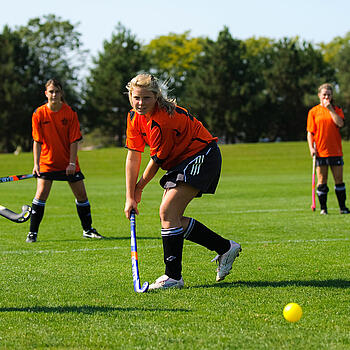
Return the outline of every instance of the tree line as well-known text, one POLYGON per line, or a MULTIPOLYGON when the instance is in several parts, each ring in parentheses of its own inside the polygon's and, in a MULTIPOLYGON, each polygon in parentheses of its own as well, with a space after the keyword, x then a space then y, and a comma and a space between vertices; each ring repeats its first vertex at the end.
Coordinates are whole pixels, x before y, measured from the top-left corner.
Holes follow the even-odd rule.
MULTIPOLYGON (((337 37, 328 43, 311 43, 296 37, 292 38, 272 39, 263 37, 240 40, 233 37, 227 27, 223 27, 215 40, 204 37, 191 38, 190 31, 179 34, 171 33, 157 37, 144 45, 124 24, 118 23, 110 37, 104 41, 102 49, 93 59, 93 64, 87 68, 88 51, 84 50, 78 25, 49 13, 41 18, 30 19, 26 25, 12 29, 5 25, 0 35, 0 152, 13 152, 18 146, 27 151, 31 149, 31 116, 34 109, 45 102, 44 83, 53 76, 62 82, 67 102, 77 109, 84 134, 98 131, 115 146, 123 146, 127 112, 130 108, 125 86, 130 79, 141 71, 150 72, 168 84, 166 89, 169 96, 176 97, 178 104, 185 107, 224 143, 245 142, 256 142, 260 140, 305 140, 307 111, 318 102, 317 89, 320 84, 327 82, 334 84, 336 91, 336 103, 342 107, 346 116, 350 108, 350 32, 344 37, 337 37)), ((349 140, 350 130, 346 125, 342 130, 343 136, 349 140)))

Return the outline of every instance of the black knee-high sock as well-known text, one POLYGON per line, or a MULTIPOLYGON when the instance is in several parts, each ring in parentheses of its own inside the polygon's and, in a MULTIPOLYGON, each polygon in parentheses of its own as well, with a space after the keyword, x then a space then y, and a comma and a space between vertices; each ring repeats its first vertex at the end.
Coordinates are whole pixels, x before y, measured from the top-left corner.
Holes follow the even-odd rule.
POLYGON ((87 200, 83 202, 79 202, 76 200, 75 200, 77 211, 84 231, 91 229, 92 221, 91 213, 91 209, 89 201, 87 200))
POLYGON ((339 205, 340 209, 344 209, 346 207, 345 203, 346 199, 346 188, 344 183, 340 183, 342 184, 336 184, 335 187, 335 191, 339 205))
POLYGON ((191 241, 201 245, 205 247, 210 250, 215 251, 220 255, 226 253, 230 248, 230 241, 222 237, 208 228, 206 226, 192 218, 190 218, 189 224, 187 228, 184 232, 184 238, 191 241))
POLYGON ((322 185, 318 185, 317 190, 317 194, 319 199, 321 210, 327 210, 327 196, 329 189, 327 185, 325 184, 320 184, 322 185))
POLYGON ((177 228, 162 229, 161 232, 163 244, 164 259, 165 267, 166 265, 165 272, 167 276, 176 280, 180 280, 182 275, 182 262, 183 240, 183 227, 175 227, 177 228))
POLYGON ((40 200, 34 198, 32 202, 32 209, 30 223, 30 232, 35 232, 37 233, 44 214, 44 212, 46 201, 40 200))

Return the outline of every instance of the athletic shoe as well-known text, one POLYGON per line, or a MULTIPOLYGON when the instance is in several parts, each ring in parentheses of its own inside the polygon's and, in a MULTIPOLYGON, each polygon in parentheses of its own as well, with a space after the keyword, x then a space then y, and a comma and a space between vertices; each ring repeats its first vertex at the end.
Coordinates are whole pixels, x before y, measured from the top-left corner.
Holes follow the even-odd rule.
POLYGON ((222 280, 229 274, 231 269, 232 269, 232 265, 235 260, 239 255, 239 252, 243 251, 242 250, 240 244, 237 243, 231 240, 230 241, 230 249, 225 253, 221 255, 217 255, 212 261, 217 261, 219 266, 218 266, 216 270, 217 272, 216 280, 217 282, 222 280))
POLYGON ((149 290, 160 289, 178 288, 180 289, 184 287, 184 282, 182 276, 180 280, 176 280, 171 278, 166 275, 162 275, 164 276, 159 277, 156 281, 149 286, 149 290))
POLYGON ((86 231, 84 229, 83 233, 83 237, 86 238, 93 238, 100 239, 104 238, 103 236, 99 234, 95 228, 92 228, 86 231))
POLYGON ((323 209, 320 211, 320 215, 327 215, 328 213, 327 209, 323 209))
POLYGON ((340 210, 340 214, 350 214, 350 210, 346 207, 345 207, 341 209, 340 210))
POLYGON ((27 236, 26 241, 28 243, 33 243, 37 241, 37 233, 35 232, 29 232, 27 236))

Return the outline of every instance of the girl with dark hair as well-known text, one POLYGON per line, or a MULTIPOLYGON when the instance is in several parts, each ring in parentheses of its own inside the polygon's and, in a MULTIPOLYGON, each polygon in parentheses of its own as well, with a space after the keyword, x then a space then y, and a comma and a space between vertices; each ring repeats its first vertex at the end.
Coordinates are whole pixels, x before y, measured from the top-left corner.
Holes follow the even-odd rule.
POLYGON ((37 241, 38 229, 44 214, 44 208, 54 180, 63 181, 68 181, 71 189, 75 197, 76 208, 83 228, 83 237, 99 239, 103 237, 92 226, 90 204, 88 200, 83 180, 85 176, 81 173, 77 155, 78 151, 78 144, 82 137, 80 130, 80 126, 76 112, 68 105, 64 101, 62 85, 55 79, 50 79, 46 84, 45 94, 47 98, 47 103, 41 106, 34 111, 32 118, 32 125, 34 165, 33 172, 37 178, 37 188, 35 196, 32 203, 32 212, 30 224, 30 230, 27 236, 26 242, 32 243, 37 241))

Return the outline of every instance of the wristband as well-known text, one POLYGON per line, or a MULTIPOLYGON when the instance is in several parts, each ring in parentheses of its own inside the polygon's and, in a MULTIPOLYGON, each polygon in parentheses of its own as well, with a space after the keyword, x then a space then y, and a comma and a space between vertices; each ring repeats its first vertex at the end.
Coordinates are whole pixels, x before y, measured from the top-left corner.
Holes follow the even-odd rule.
POLYGON ((76 164, 72 162, 70 162, 69 165, 77 166, 76 165, 76 164))

